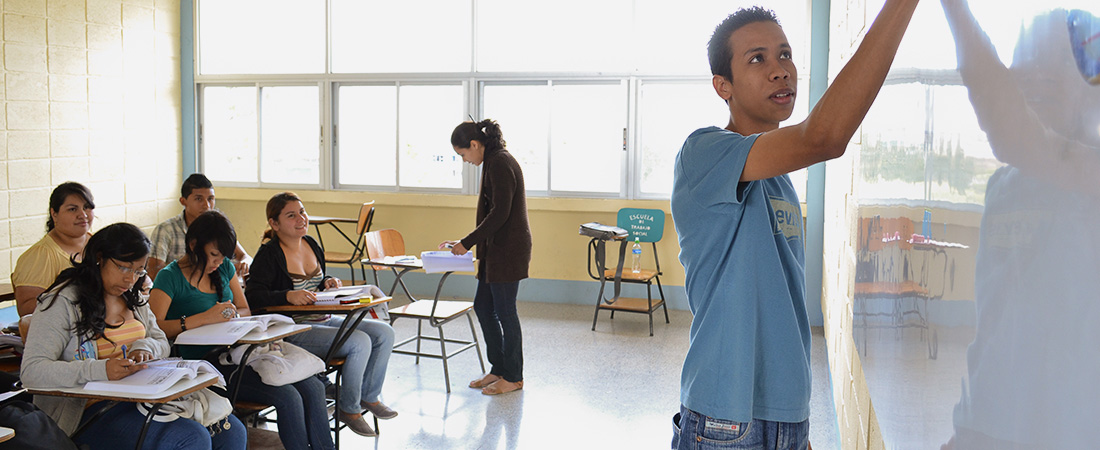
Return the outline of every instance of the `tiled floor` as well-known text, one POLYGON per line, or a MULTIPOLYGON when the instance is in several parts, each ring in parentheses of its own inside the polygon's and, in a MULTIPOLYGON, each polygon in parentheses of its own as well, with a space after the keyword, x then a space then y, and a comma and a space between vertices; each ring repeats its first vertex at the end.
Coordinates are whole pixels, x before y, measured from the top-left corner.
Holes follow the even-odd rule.
MULTIPOLYGON (((423 358, 418 366, 410 355, 392 356, 383 397, 385 402, 401 413, 397 418, 381 422, 380 438, 364 438, 345 430, 341 433, 342 449, 547 449, 552 448, 667 449, 671 438, 671 418, 678 408, 680 367, 687 348, 691 313, 670 310, 671 324, 664 324, 663 316, 655 316, 655 335, 650 338, 645 315, 619 313, 613 321, 602 312, 596 331, 591 331, 592 307, 584 306, 520 302, 519 309, 523 328, 525 363, 525 388, 521 391, 496 397, 485 396, 465 385, 481 373, 475 354, 469 351, 455 356, 450 362, 452 393, 446 393, 441 361, 423 358)), ((835 449, 838 442, 821 329, 815 329, 813 356, 815 387, 812 400, 811 441, 815 449, 835 449)), ((448 336, 469 337, 469 327, 464 320, 445 325, 448 336)), ((400 320, 395 324, 399 338, 415 333, 414 321, 400 320)))

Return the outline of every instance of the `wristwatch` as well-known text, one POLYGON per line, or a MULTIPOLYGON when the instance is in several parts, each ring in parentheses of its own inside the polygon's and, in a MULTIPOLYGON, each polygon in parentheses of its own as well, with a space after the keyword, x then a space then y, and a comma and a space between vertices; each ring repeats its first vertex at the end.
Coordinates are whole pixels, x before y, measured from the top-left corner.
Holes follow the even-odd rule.
POLYGON ((187 316, 185 315, 184 315, 180 317, 180 325, 181 331, 186 331, 187 327, 185 321, 187 316))

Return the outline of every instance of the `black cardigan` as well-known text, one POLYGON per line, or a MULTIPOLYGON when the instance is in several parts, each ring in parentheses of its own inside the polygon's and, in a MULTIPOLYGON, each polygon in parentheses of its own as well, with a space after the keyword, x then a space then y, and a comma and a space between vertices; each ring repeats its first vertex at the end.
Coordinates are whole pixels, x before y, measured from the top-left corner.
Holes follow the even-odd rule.
MULTIPOLYGON (((289 291, 293 290, 293 282, 287 268, 287 264, 285 255, 276 239, 271 239, 261 245, 254 257, 249 272, 249 277, 246 284, 245 294, 251 306, 259 308, 284 305, 288 305, 286 296, 289 291)), ((313 238, 307 235, 303 239, 309 245, 316 257, 321 271, 325 275, 321 286, 329 278, 327 274, 323 250, 313 238)))
POLYGON ((527 278, 532 252, 532 237, 527 212, 524 181, 521 167, 515 158, 505 149, 486 149, 484 154, 481 184, 477 208, 477 227, 460 241, 465 248, 477 247, 477 256, 479 260, 478 278, 491 283, 514 282, 527 278))

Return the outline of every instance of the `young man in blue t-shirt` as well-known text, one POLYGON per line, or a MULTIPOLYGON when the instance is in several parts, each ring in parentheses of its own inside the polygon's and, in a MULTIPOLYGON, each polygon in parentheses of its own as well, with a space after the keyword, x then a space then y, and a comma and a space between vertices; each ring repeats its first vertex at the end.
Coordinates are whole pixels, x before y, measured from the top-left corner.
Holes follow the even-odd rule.
POLYGON ((714 90, 729 105, 730 119, 724 130, 713 126, 695 131, 686 140, 675 161, 671 207, 681 249, 679 257, 685 269, 688 300, 694 316, 681 381, 681 412, 676 419, 673 448, 808 448, 809 401, 811 388, 810 351, 811 338, 805 304, 803 232, 799 201, 787 173, 842 155, 881 87, 918 0, 888 0, 859 47, 804 122, 780 129, 779 124, 791 116, 796 95, 797 76, 790 46, 773 12, 758 7, 740 10, 726 18, 714 32, 708 47, 714 90))

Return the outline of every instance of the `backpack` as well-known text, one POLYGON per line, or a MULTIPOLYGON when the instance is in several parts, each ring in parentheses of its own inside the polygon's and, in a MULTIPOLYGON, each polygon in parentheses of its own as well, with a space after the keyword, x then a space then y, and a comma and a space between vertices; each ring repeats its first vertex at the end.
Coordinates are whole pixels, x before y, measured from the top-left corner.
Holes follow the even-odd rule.
POLYGON ((78 450, 79 448, 57 425, 46 413, 37 408, 34 404, 19 400, 14 400, 4 403, 0 409, 0 425, 15 430, 15 436, 11 439, 0 444, 0 449, 37 450, 78 450))

